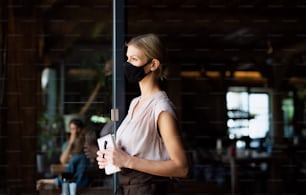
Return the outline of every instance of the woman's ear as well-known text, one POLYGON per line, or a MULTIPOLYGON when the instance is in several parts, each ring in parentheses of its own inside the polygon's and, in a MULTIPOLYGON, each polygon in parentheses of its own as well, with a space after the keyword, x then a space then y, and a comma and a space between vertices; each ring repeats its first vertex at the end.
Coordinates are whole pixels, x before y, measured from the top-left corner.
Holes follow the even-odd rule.
POLYGON ((154 59, 153 58, 152 63, 150 70, 153 71, 157 70, 158 69, 160 65, 160 61, 158 59, 154 59))

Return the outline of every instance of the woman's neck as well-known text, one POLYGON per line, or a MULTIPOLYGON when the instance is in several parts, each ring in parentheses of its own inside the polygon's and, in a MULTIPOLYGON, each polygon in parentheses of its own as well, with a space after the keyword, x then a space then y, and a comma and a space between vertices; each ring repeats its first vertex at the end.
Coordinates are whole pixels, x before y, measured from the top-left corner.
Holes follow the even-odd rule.
POLYGON ((139 96, 143 99, 148 97, 156 93, 157 92, 161 91, 160 90, 159 86, 152 80, 144 78, 146 79, 142 80, 139 84, 141 93, 141 96, 139 96))

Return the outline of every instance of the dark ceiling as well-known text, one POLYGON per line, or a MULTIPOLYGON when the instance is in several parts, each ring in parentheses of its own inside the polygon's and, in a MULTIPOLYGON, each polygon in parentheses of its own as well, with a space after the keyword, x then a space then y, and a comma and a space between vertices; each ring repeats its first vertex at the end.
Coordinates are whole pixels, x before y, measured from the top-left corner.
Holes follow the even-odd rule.
MULTIPOLYGON (((137 0, 126 0, 125 5, 126 38, 139 34, 151 32, 157 33, 165 40, 168 47, 170 60, 173 62, 192 66, 194 64, 206 64, 211 67, 229 63, 233 60, 243 68, 251 69, 258 64, 264 63, 268 53, 277 58, 290 58, 294 56, 303 56, 306 50, 306 2, 290 0, 257 0, 253 1, 237 0, 149 0, 142 1, 137 0)), ((40 4, 39 9, 45 24, 46 52, 51 56, 69 56, 69 51, 74 48, 84 47, 91 48, 103 48, 111 51, 112 31, 112 0, 43 0, 40 4)))

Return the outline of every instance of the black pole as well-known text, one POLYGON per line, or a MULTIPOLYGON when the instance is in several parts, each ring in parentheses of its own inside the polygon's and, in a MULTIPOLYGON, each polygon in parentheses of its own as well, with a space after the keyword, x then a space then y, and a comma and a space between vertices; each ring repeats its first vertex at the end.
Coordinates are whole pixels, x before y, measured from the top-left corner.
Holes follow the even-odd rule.
MULTIPOLYGON (((112 57, 113 63, 113 106, 112 111, 113 129, 113 133, 116 134, 117 124, 121 122, 125 113, 125 87, 123 70, 124 54, 124 37, 125 33, 124 29, 125 25, 124 8, 124 0, 113 0, 113 53, 112 57)), ((118 175, 116 172, 113 177, 113 191, 114 195, 115 195, 118 184, 118 175)))

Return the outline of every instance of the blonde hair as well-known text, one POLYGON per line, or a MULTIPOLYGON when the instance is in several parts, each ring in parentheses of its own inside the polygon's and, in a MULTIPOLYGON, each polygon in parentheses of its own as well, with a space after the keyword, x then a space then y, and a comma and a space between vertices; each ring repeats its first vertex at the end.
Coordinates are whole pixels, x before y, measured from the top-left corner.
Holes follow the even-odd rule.
POLYGON ((165 69, 166 69, 165 63, 166 59, 166 54, 165 49, 163 44, 157 35, 151 33, 149 34, 145 34, 137 36, 131 39, 126 45, 127 46, 133 45, 135 47, 143 51, 145 55, 148 59, 155 59, 159 60, 160 64, 160 65, 157 71, 156 72, 156 78, 162 80, 166 78, 166 73, 165 69))

